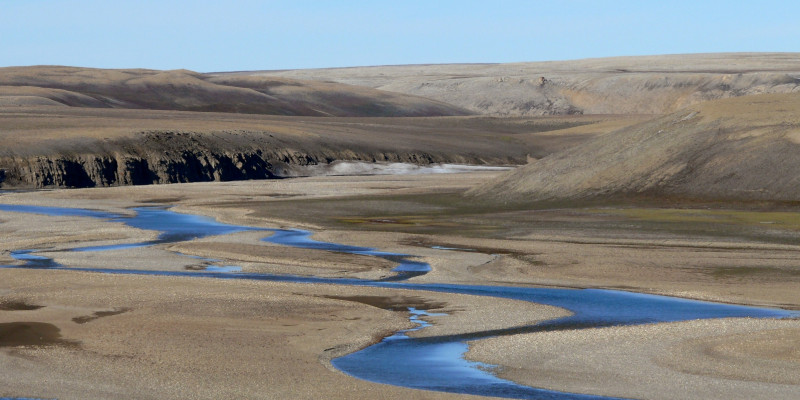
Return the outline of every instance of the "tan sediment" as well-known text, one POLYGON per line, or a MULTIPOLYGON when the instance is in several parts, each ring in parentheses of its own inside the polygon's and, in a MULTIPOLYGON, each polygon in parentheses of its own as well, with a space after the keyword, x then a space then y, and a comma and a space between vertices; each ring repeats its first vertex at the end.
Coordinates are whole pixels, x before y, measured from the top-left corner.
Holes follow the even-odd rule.
POLYGON ((396 262, 372 256, 350 254, 321 250, 295 248, 263 242, 262 238, 270 236, 272 232, 246 232, 215 238, 207 238, 174 244, 168 247, 171 251, 214 259, 222 259, 229 263, 242 266, 244 272, 262 272, 330 277, 357 277, 371 279, 377 279, 394 274, 391 270, 397 266, 396 262))
POLYGON ((9 265, 15 262, 15 260, 10 255, 10 254, 9 250, 0 250, 0 264, 5 265, 9 265))
POLYGON ((421 318, 426 321, 430 322, 434 325, 421 330, 408 333, 412 337, 428 337, 465 334, 475 332, 487 331, 532 325, 542 321, 572 315, 569 311, 560 308, 522 301, 514 300, 506 300, 489 297, 462 295, 450 295, 448 305, 431 310, 434 315, 421 318), (442 313, 446 315, 435 315, 442 313))
POLYGON ((514 335, 473 342, 467 355, 469 359, 504 365, 499 371, 499 376, 529 385, 563 391, 623 397, 661 399, 796 399, 800 383, 800 356, 796 350, 800 320, 721 319, 693 321, 652 325, 552 332, 514 335))
MULTIPOLYGON (((360 381, 332 369, 327 363, 330 358, 343 355, 365 346, 396 330, 411 327, 406 312, 385 310, 345 298, 353 296, 398 297, 421 297, 424 302, 464 308, 479 304, 459 304, 466 296, 384 289, 246 281, 110 275, 63 271, 6 270, 2 287, 13 295, 24 293, 31 301, 45 306, 38 310, 0 313, 0 321, 46 323, 58 328, 63 339, 76 346, 14 346, 0 352, 0 364, 5 372, 0 380, 3 395, 30 395, 68 399, 129 397, 144 398, 284 398, 288 397, 315 398, 460 398, 464 396, 412 390, 360 381), (74 318, 103 315, 78 324, 74 318)), ((543 316, 530 306, 535 318, 543 316)), ((491 314, 483 313, 480 318, 491 319, 491 314)), ((484 302, 499 302, 488 298, 484 302)))
MULTIPOLYGON (((157 237, 157 233, 129 227, 120 222, 108 222, 93 218, 77 217, 55 217, 36 214, 5 212, 0 211, 0 215, 4 220, 0 227, 0 241, 2 241, 4 250, 34 249, 47 248, 57 249, 67 247, 75 247, 79 245, 107 245, 152 240, 157 237)), ((6 203, 4 196, 0 201, 6 203)))
POLYGON ((428 315, 419 316, 420 319, 432 324, 420 330, 415 330, 406 333, 409 337, 422 338, 456 335, 528 326, 547 320, 572 315, 566 309, 523 301, 493 298, 495 297, 439 293, 431 295, 424 290, 407 292, 419 294, 411 295, 374 296, 353 295, 347 296, 327 296, 325 297, 356 302, 384 309, 402 311, 412 308, 426 311, 428 315))
MULTIPOLYGON (((293 202, 302 200, 335 198, 345 196, 365 196, 395 194, 424 193, 431 191, 464 190, 480 182, 497 178, 503 172, 471 172, 470 173, 385 176, 333 176, 270 180, 188 183, 161 185, 19 192, 10 192, 0 195, 0 203, 89 208, 120 213, 131 213, 126 207, 142 206, 175 205, 174 210, 209 215, 227 222, 261 226, 274 221, 294 228, 299 224, 296 217, 290 214, 277 217, 261 218, 255 204, 265 205, 274 202, 293 202)), ((303 213, 301 208, 296 213, 303 213)))
POLYGON ((486 282, 573 287, 603 287, 704 300, 777 307, 800 308, 796 292, 800 268, 798 261, 800 250, 797 246, 765 243, 709 241, 678 242, 619 239, 606 240, 580 233, 576 236, 538 235, 528 238, 506 239, 481 239, 450 236, 414 236, 405 238, 418 241, 422 239, 445 246, 478 250, 471 252, 450 251, 453 255, 439 256, 439 273, 429 278, 436 279, 445 275, 463 282, 486 282), (442 257, 463 260, 460 262, 443 262, 442 257))
POLYGON ((611 288, 711 301, 800 309, 796 290, 800 273, 800 247, 794 245, 736 241, 709 240, 703 241, 653 239, 601 238, 578 232, 573 236, 545 234, 509 239, 474 238, 449 235, 413 235, 389 232, 343 232, 328 229, 317 236, 332 241, 350 241, 387 250, 415 254, 418 260, 430 263, 434 271, 413 280, 420 282, 446 282, 476 284, 496 284, 611 288), (452 250, 432 249, 433 245, 456 248, 452 250))

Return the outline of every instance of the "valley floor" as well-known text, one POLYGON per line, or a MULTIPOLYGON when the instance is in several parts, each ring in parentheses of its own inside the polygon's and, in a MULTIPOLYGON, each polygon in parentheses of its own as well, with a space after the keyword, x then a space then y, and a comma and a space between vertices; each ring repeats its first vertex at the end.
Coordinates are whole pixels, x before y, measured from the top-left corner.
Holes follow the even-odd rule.
MULTIPOLYGON (((791 209, 670 208, 627 204, 569 206, 523 209, 485 203, 460 195, 468 188, 499 176, 497 171, 447 175, 328 177, 1 193, 0 203, 89 208, 125 213, 135 205, 175 205, 175 210, 210 216, 225 222, 262 227, 302 228, 316 231, 314 238, 416 255, 434 269, 413 281, 616 289, 741 304, 800 309, 796 288, 800 282, 800 220, 791 209)), ((0 328, 26 325, 48 343, 4 344, 0 334, 0 396, 79 398, 460 398, 464 396, 419 391, 359 381, 333 369, 328 360, 365 346, 394 331, 410 326, 405 312, 388 310, 414 304, 451 315, 431 318, 435 325, 418 333, 428 335, 516 326, 565 315, 566 311, 547 306, 471 296, 343 286, 114 275, 69 271, 0 269, 0 328)), ((534 386, 566 391, 639 398, 796 398, 800 391, 800 320, 727 319, 632 327, 511 335, 473 343, 468 358, 501 365, 500 376, 534 386)), ((288 249, 259 241, 265 233, 247 232, 171 244, 98 253, 62 252, 63 248, 150 240, 153 234, 116 223, 73 217, 50 217, 4 212, 0 214, 1 264, 11 264, 10 250, 35 249, 67 266, 187 270, 197 267, 198 261, 177 256, 174 251, 243 266, 243 271, 374 279, 387 275, 393 264, 380 259, 312 250, 288 249)))

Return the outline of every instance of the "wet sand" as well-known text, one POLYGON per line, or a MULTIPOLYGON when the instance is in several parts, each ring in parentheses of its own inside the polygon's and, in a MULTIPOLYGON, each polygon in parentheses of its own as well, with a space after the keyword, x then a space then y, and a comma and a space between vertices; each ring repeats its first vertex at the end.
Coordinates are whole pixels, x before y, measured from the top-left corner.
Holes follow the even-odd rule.
MULTIPOLYGON (((66 271, 1 270, 0 300, 45 306, 39 310, 0 311, 0 323, 36 322, 56 326, 63 340, 78 342, 79 346, 10 347, 0 350, 0 363, 6 372, 0 395, 55 397, 218 398, 346 397, 351 398, 460 398, 464 396, 424 392, 362 382, 331 369, 327 359, 358 349, 395 330, 408 327, 407 312, 385 310, 425 304, 451 316, 428 318, 437 324, 414 335, 436 335, 516 326, 565 314, 563 310, 506 300, 382 289, 158 277, 118 276, 66 271)), ((0 202, 100 209, 118 212, 145 204, 177 204, 176 209, 215 217, 223 221, 265 227, 309 228, 316 231, 315 239, 418 255, 417 260, 432 264, 434 271, 414 281, 435 282, 614 288, 736 303, 800 308, 796 290, 800 276, 800 246, 744 236, 699 236, 664 230, 621 230, 613 220, 606 228, 584 222, 600 218, 555 211, 449 209, 447 202, 411 202, 403 199, 435 199, 496 177, 498 173, 472 173, 455 175, 331 177, 284 180, 87 189, 3 194, 0 202), (570 218, 584 221, 562 228, 562 223, 570 218), (436 250, 435 245, 464 250, 436 250)), ((700 398, 720 398, 739 393, 766 399, 800 391, 785 371, 796 371, 800 355, 786 350, 796 345, 797 321, 725 320, 513 336, 476 342, 470 358, 506 366, 501 376, 551 389, 617 394, 628 384, 637 398, 682 397, 680 388, 708 388, 700 398), (599 368, 602 355, 633 374, 618 382, 613 368, 599 368), (760 362, 740 364, 731 360, 743 354, 760 362), (721 356, 707 353, 708 346, 728 352, 721 356), (586 372, 596 371, 589 380, 580 378, 586 372)), ((287 249, 259 241, 269 233, 246 232, 170 245, 87 254, 48 251, 64 265, 183 270, 199 267, 200 262, 176 255, 174 251, 220 260, 252 271, 340 277, 377 278, 393 267, 385 260, 313 250, 287 249)), ((9 250, 35 248, 58 250, 67 247, 151 240, 154 234, 116 224, 81 218, 49 217, 1 213, 0 233, 7 261, 9 250)))

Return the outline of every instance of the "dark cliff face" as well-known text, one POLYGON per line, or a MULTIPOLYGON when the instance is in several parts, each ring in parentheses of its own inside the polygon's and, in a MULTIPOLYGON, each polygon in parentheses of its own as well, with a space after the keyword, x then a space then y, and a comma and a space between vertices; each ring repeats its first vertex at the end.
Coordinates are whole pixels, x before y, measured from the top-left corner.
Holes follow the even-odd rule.
POLYGON ((41 156, 3 160, 4 170, 2 186, 39 187, 86 187, 167 183, 240 180, 276 178, 272 164, 265 160, 258 154, 230 153, 193 153, 187 151, 174 158, 153 156, 111 155, 101 156, 91 155, 69 156, 56 155, 48 157, 41 156))
POLYGON ((495 158, 478 157, 455 153, 416 151, 389 151, 376 147, 343 145, 323 147, 315 146, 305 149, 302 143, 269 143, 262 138, 237 135, 221 135, 211 136, 187 133, 159 132, 146 134, 143 140, 122 140, 111 144, 105 143, 92 152, 76 149, 37 155, 9 155, 0 157, 0 186, 21 188, 68 187, 76 188, 173 183, 270 179, 296 175, 293 169, 299 166, 326 164, 334 161, 403 162, 426 164, 443 162, 480 164, 490 162, 509 164, 517 161, 509 157, 495 158))

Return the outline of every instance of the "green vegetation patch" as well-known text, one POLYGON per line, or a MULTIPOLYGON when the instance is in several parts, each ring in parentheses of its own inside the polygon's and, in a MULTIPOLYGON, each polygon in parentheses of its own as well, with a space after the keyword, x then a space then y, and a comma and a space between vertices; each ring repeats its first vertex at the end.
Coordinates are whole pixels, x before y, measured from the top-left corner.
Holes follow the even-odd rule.
POLYGON ((645 208, 622 208, 618 209, 597 209, 585 210, 590 213, 620 216, 636 220, 652 222, 683 223, 709 223, 739 225, 749 225, 782 229, 800 231, 800 212, 752 211, 699 209, 667 209, 645 208))

